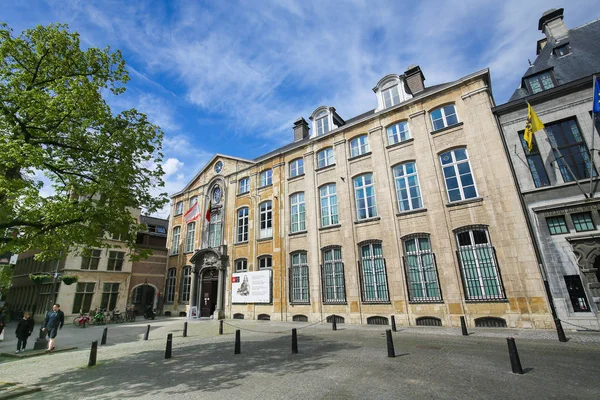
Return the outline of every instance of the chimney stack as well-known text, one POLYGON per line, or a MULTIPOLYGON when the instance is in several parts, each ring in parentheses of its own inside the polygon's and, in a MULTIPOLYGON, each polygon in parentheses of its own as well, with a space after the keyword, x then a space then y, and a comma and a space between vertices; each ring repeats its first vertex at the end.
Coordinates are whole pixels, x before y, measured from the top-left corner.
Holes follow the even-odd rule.
POLYGON ((299 117, 294 123, 294 142, 296 142, 308 137, 309 135, 309 126, 305 119, 303 117, 299 117))
POLYGON ((540 30, 545 34, 549 43, 556 43, 564 39, 568 38, 569 35, 568 30, 563 20, 563 16, 564 8, 558 9, 551 9, 543 13, 543 14, 539 21, 538 28, 540 30))
POLYGON ((424 82, 425 78, 419 66, 415 65, 410 65, 407 69, 405 73, 404 73, 406 81, 405 90, 409 95, 415 95, 424 90, 424 82))

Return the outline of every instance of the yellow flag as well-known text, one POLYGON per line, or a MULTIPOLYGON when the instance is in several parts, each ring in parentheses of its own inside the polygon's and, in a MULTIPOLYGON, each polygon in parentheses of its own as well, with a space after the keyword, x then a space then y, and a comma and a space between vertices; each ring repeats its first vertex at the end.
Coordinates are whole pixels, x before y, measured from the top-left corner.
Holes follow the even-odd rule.
POLYGON ((528 104, 528 110, 527 117, 526 126, 524 134, 524 139, 528 146, 528 150, 531 151, 533 146, 533 133, 534 133, 542 129, 544 129, 544 125, 539 118, 529 103, 528 104))

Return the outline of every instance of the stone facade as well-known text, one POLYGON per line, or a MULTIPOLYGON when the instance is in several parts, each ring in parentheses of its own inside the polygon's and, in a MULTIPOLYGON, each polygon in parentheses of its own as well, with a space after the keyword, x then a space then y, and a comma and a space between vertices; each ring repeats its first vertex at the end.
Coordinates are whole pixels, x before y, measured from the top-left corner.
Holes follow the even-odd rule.
MULTIPOLYGON (((419 91, 406 101, 346 121, 340 126, 320 136, 296 136, 296 142, 251 161, 217 155, 182 192, 172 196, 173 207, 195 195, 199 195, 201 215, 197 221, 206 232, 204 215, 215 179, 220 179, 224 188, 224 221, 222 242, 212 251, 220 258, 219 281, 220 299, 212 316, 231 318, 322 321, 335 314, 347 323, 387 323, 393 315, 399 325, 417 325, 427 321, 446 326, 460 326, 460 316, 465 316, 469 325, 490 323, 490 316, 510 327, 552 328, 552 321, 531 237, 519 201, 519 196, 492 110, 493 102, 489 88, 489 71, 482 70, 454 82, 419 91), (247 272, 257 271, 260 257, 269 255, 272 259, 272 300, 270 304, 234 303, 233 285, 236 261, 247 260, 247 272), (455 149, 466 149, 477 195, 462 201, 449 201, 440 156, 455 149), (407 243, 414 238, 425 238, 429 245, 426 262, 435 274, 422 279, 437 284, 441 294, 427 298, 415 297, 416 278, 409 278, 407 243), (400 211, 393 167, 413 161, 417 170, 422 205, 413 210, 400 211), (372 183, 369 195, 376 205, 376 216, 362 218, 354 186, 357 179, 369 175, 372 183), (320 188, 335 184, 337 222, 323 225, 320 188), (343 269, 335 302, 326 293, 332 286, 325 257, 332 248, 341 258, 335 267, 343 269), (273 213, 273 236, 259 239, 260 203, 271 200, 273 213), (442 129, 433 129, 432 113, 447 105, 453 106, 459 120, 442 129), (409 138, 393 144, 388 141, 387 128, 401 121, 408 122, 409 138), (237 241, 238 211, 248 207, 248 240, 237 241), (472 254, 459 245, 457 239, 466 233, 476 235, 472 254), (321 150, 332 147, 334 163, 321 167, 318 160, 321 150), (365 136, 369 151, 353 156, 354 139, 365 136), (272 169, 272 184, 261 188, 258 183, 261 171, 272 169), (240 193, 240 182, 248 176, 250 185, 248 193, 240 193), (494 281, 495 295, 489 295, 486 278, 494 281), (298 160, 302 160, 303 170, 298 174, 298 160), (220 161, 223 167, 221 172, 214 171, 220 161), (478 289, 488 294, 474 295, 478 289)), ((191 287, 199 287, 203 255, 211 252, 206 236, 195 229, 194 252, 182 252, 169 258, 169 266, 178 272, 187 265, 195 267, 191 287)), ((184 225, 183 216, 173 213, 169 242, 172 246, 174 227, 184 225)), ((203 294, 192 289, 192 306, 202 302, 203 294)), ((189 310, 189 305, 172 305, 178 310, 189 310)), ((177 247, 185 240, 182 233, 177 247)))

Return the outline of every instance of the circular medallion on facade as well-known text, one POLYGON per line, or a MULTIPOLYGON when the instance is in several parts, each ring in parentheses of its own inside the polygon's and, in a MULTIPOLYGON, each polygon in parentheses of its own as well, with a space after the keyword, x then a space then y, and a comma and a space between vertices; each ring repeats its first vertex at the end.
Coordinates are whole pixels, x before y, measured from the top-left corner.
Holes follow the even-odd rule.
POLYGON ((213 190, 213 196, 212 200, 215 204, 220 202, 222 197, 222 191, 220 187, 218 186, 216 186, 213 190))
POLYGON ((218 161, 215 166, 215 171, 216 173, 220 173, 222 171, 223 165, 222 161, 218 161))

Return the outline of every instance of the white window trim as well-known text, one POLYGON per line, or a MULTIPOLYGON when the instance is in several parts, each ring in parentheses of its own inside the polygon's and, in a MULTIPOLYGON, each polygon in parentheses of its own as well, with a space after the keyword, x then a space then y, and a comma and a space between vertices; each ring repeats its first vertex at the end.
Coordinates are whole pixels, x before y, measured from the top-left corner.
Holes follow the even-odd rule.
POLYGON ((420 187, 420 183, 418 175, 418 170, 415 161, 410 161, 394 166, 392 170, 394 179, 394 185, 395 187, 398 212, 403 212, 421 209, 424 208, 424 204, 422 191, 420 187), (419 193, 419 197, 421 205, 417 208, 414 208, 412 204, 412 198, 410 194, 410 188, 408 184, 408 178, 411 176, 415 176, 419 193), (405 181, 406 190, 408 194, 409 208, 404 210, 402 209, 399 189, 397 183, 400 179, 405 181), (406 164, 414 164, 415 172, 410 174, 406 174, 406 164), (396 176, 396 169, 402 167, 404 175, 400 176, 396 176))
POLYGON ((470 158, 466 147, 460 147, 462 148, 457 148, 440 153, 439 157, 438 157, 442 171, 442 175, 444 182, 447 194, 447 198, 449 203, 455 203, 468 200, 475 199, 479 196, 479 192, 477 186, 475 176, 470 162, 470 158), (460 179, 460 174, 458 168, 458 164, 466 163, 464 162, 468 163, 471 176, 473 181, 473 185, 475 190, 475 196, 467 199, 465 196, 462 183, 460 179), (444 173, 444 168, 449 166, 453 167, 458 184, 458 188, 461 195, 461 199, 457 200, 450 200, 450 191, 446 182, 446 177, 444 173), (464 149, 467 157, 465 160, 456 161, 455 153, 454 152, 459 149, 464 149), (448 164, 442 164, 441 156, 446 153, 451 153, 452 162, 448 164))
POLYGON ((259 237, 260 239, 273 237, 273 222, 272 203, 270 200, 259 203, 259 237), (267 205, 271 206, 263 211, 262 208, 263 205, 267 205), (264 217, 265 227, 264 229, 261 227, 264 217), (271 226, 267 228, 269 221, 271 226))
POLYGON ((170 255, 175 255, 179 254, 179 248, 181 237, 181 226, 176 226, 172 228, 171 249, 170 255), (175 233, 176 228, 178 231, 176 235, 175 233))
POLYGON ((265 270, 272 269, 273 261, 273 257, 270 255, 262 255, 264 256, 259 256, 257 259, 257 268, 260 272, 260 270, 265 270), (265 263, 266 265, 267 260, 270 260, 270 266, 261 266, 261 264, 265 263))
POLYGON ((407 141, 412 138, 410 127, 408 121, 399 121, 391 125, 386 128, 386 132, 388 143, 388 145, 392 145, 400 143, 407 141), (406 136, 403 140, 401 137, 401 131, 398 130, 399 124, 406 124, 406 136), (391 141, 392 137, 396 137, 399 139, 394 142, 391 141), (390 130, 393 130, 393 134, 390 136, 390 130))
POLYGON ((327 147, 317 152, 317 168, 324 168, 328 166, 336 164, 335 163, 335 155, 333 147, 327 147), (319 165, 319 155, 322 154, 324 155, 323 161, 324 159, 324 165, 319 165), (331 162, 328 161, 331 160, 331 162))
POLYGON ((404 251, 406 259, 405 266, 407 277, 407 284, 410 285, 412 281, 410 279, 410 268, 408 260, 408 256, 415 256, 417 261, 417 266, 419 279, 419 283, 421 284, 423 293, 427 293, 427 280, 425 274, 425 268, 423 264, 423 255, 430 254, 432 258, 432 264, 435 274, 435 282, 437 286, 438 296, 416 296, 413 291, 409 289, 410 300, 418 302, 421 301, 442 301, 441 289, 438 275, 436 259, 433 251, 430 237, 426 235, 418 235, 420 236, 411 237, 403 240, 404 251), (420 247, 419 239, 427 239, 429 243, 429 250, 422 250, 420 247), (407 242, 415 242, 415 251, 407 251, 407 242))
POLYGON ((290 160, 289 167, 289 174, 290 178, 296 177, 304 174, 304 162, 303 164, 304 159, 302 158, 298 158, 291 161, 290 160))
POLYGON ((272 169, 266 169, 266 170, 260 172, 259 179, 260 187, 267 187, 272 185, 272 169))
POLYGON ((290 219, 291 229, 290 227, 292 233, 306 231, 306 214, 305 197, 304 192, 300 192, 290 195, 290 219), (294 220, 295 215, 298 219, 295 224, 294 220))
POLYGON ((312 138, 324 135, 338 128, 333 119, 333 113, 335 112, 335 108, 326 106, 320 106, 313 112, 309 119, 312 121, 312 131, 311 138, 312 138), (328 125, 328 130, 323 132, 320 131, 318 125, 318 121, 323 119, 326 118, 328 125))
POLYGON ((244 177, 239 180, 238 193, 239 194, 248 193, 250 189, 250 181, 249 177, 244 177), (242 181, 246 183, 246 185, 242 185, 242 181), (245 189, 245 190, 242 189, 246 188, 245 189))
POLYGON ((332 200, 335 196, 335 205, 336 209, 338 208, 337 195, 337 187, 335 183, 330 183, 319 187, 319 203, 320 217, 321 227, 325 227, 339 224, 339 210, 337 210, 335 214, 337 222, 333 223, 333 219, 332 206, 333 208, 332 200), (323 223, 324 219, 323 214, 323 210, 325 207, 328 211, 327 222, 326 224, 323 223), (320 191, 327 188, 327 193, 323 195, 320 191), (322 203, 325 199, 327 203, 324 208, 322 203), (331 193, 330 187, 333 187, 334 193, 331 193))
POLYGON ((456 104, 452 103, 450 103, 438 107, 434 109, 429 113, 430 115, 430 121, 432 125, 432 131, 436 131, 457 125, 461 122, 457 111, 456 104), (449 106, 453 106, 454 110, 454 115, 456 116, 456 120, 457 120, 456 124, 450 125, 448 123, 446 114, 444 108, 449 106), (433 117, 433 112, 438 111, 436 110, 440 110, 442 116, 442 120, 444 124, 445 125, 441 128, 437 128, 436 130, 433 117))
POLYGON ((363 174, 353 178, 353 187, 355 199, 356 215, 358 221, 378 217, 377 205, 374 181, 372 172, 367 174, 363 174), (366 215, 364 218, 360 218, 359 211, 359 204, 357 195, 357 190, 361 190, 364 194, 366 215), (373 187, 373 205, 374 215, 369 215, 368 209, 369 210, 367 198, 367 190, 366 190, 368 186, 373 187), (367 184, 364 182, 367 175, 371 175, 372 184, 367 184), (359 179, 362 181, 361 185, 358 189, 354 184, 354 182, 359 179))
POLYGON ((350 142, 349 144, 350 148, 350 158, 352 158, 360 156, 366 154, 370 152, 369 141, 368 135, 364 134, 366 135, 361 135, 353 138, 350 142), (356 148, 358 152, 357 154, 353 154, 353 148, 355 147, 352 145, 356 143, 357 144, 356 148), (361 143, 361 139, 365 139, 362 144, 361 143))
POLYGON ((399 98, 399 104, 408 100, 413 97, 406 93, 404 80, 400 78, 400 75, 396 74, 390 74, 383 77, 373 89, 376 94, 378 103, 378 107, 376 108, 375 113, 383 110, 389 108, 396 106, 398 104, 394 104, 390 107, 385 107, 384 92, 385 91, 395 86, 398 88, 399 98))
POLYGON ((185 246, 184 253, 192 252, 194 250, 195 238, 196 226, 196 222, 194 221, 187 224, 186 229, 186 233, 185 246), (193 227, 193 229, 190 233, 190 227, 193 227))
POLYGON ((237 223, 236 238, 236 242, 239 243, 247 242, 249 238, 249 207, 242 207, 237 212, 237 223), (245 228, 245 233, 243 232, 240 234, 240 228, 245 228), (245 215, 240 216, 240 212, 245 211, 245 215), (242 238, 240 240, 240 235, 242 235, 242 238), (245 239, 243 236, 245 234, 245 239))

